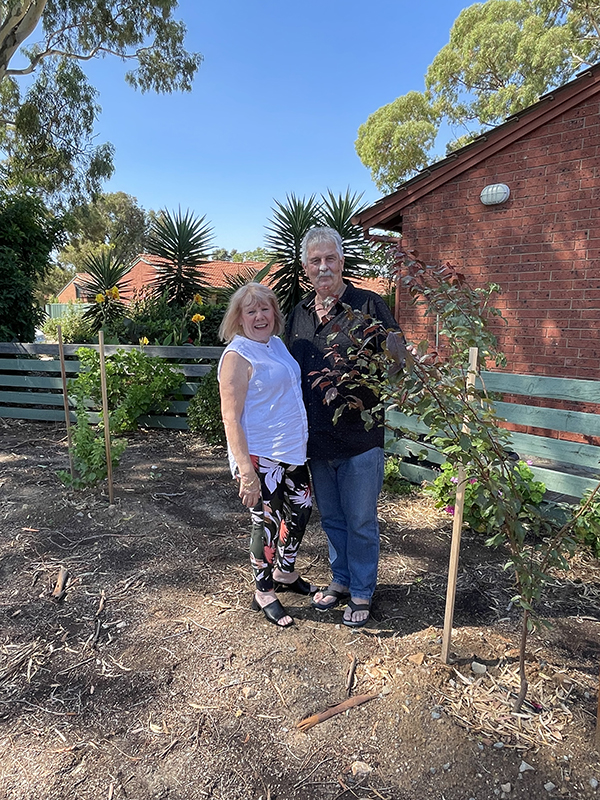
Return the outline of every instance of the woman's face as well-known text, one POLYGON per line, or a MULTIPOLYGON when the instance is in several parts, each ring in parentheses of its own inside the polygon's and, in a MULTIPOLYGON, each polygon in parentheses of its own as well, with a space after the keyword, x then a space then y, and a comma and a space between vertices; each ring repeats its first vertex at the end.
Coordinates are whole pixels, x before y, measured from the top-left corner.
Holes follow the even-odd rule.
POLYGON ((275 318, 274 309, 269 300, 256 299, 252 299, 248 304, 243 306, 242 309, 240 322, 245 336, 252 340, 264 343, 268 342, 274 330, 275 318))

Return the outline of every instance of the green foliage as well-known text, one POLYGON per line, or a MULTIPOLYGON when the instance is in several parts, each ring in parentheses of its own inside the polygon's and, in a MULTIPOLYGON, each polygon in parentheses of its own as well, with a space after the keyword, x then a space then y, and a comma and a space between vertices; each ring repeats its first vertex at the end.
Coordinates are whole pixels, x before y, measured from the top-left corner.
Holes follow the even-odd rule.
MULTIPOLYGON (((124 263, 130 263, 135 257, 144 252, 148 223, 146 213, 137 203, 135 198, 123 192, 98 194, 92 201, 80 204, 69 213, 69 221, 68 244, 58 253, 58 260, 61 265, 67 265, 71 272, 85 272, 85 263, 90 256, 98 255, 107 247, 115 248, 124 263)), ((65 280, 56 291, 60 291, 69 280, 65 280)))
MULTIPOLYGON (((492 494, 488 485, 471 476, 468 470, 465 483, 463 520, 466 525, 475 531, 492 537, 496 535, 503 522, 499 517, 502 513, 502 507, 497 505, 496 499, 492 494)), ((511 480, 520 489, 521 505, 518 511, 518 520, 528 531, 537 532, 542 517, 541 504, 546 491, 543 483, 535 480, 532 472, 525 461, 509 462, 506 466, 512 471, 511 480)), ((436 507, 443 508, 450 514, 454 514, 458 480, 457 471, 450 463, 441 464, 441 474, 424 490, 436 500, 436 507)))
POLYGON ((363 207, 360 203, 361 195, 351 194, 349 188, 345 194, 336 196, 328 190, 319 203, 313 195, 309 198, 298 198, 293 194, 288 196, 285 203, 276 202, 273 218, 267 227, 266 243, 269 254, 268 267, 274 267, 271 285, 277 295, 284 315, 289 314, 310 287, 301 261, 301 243, 309 229, 318 225, 325 225, 333 228, 341 235, 346 257, 343 271, 349 275, 361 274, 366 263, 362 229, 350 221, 363 207))
POLYGON ((384 467, 383 489, 389 493, 401 495, 409 495, 414 493, 415 487, 401 475, 400 468, 401 459, 395 456, 386 456, 384 467))
POLYGON ((39 278, 36 282, 34 294, 35 300, 38 305, 42 307, 47 303, 58 302, 55 298, 66 285, 71 281, 75 274, 74 269, 67 267, 63 267, 55 264, 50 267, 43 277, 39 278))
MULTIPOLYGON (((170 396, 180 387, 183 380, 182 375, 161 358, 149 356, 141 350, 117 350, 114 354, 108 355, 105 359, 110 431, 117 434, 136 429, 139 417, 152 411, 163 412, 167 410, 170 396)), ((80 347, 76 352, 81 362, 81 369, 76 379, 70 382, 69 393, 82 402, 88 402, 97 408, 101 408, 101 389, 99 353, 95 350, 80 347)))
POLYGON ((202 435, 206 442, 210 444, 225 445, 226 441, 224 426, 222 422, 217 368, 213 366, 200 382, 196 393, 190 401, 187 411, 188 426, 191 431, 202 435))
POLYGON ((232 262, 243 262, 250 261, 267 262, 269 259, 269 253, 264 247, 258 247, 253 250, 237 252, 232 251, 232 262))
POLYGON ((588 492, 583 497, 576 512, 580 512, 575 521, 575 534, 583 543, 595 556, 596 558, 600 558, 600 496, 588 492))
POLYGON ((69 302, 67 310, 65 315, 59 318, 48 318, 44 324, 42 330, 47 340, 56 342, 58 339, 57 327, 60 323, 62 334, 63 342, 71 344, 81 344, 97 342, 97 336, 92 329, 88 320, 84 318, 83 312, 77 308, 75 304, 69 302))
POLYGON ((60 242, 62 235, 62 224, 60 220, 52 216, 40 201, 30 196, 0 194, 0 341, 19 341, 30 342, 34 340, 36 328, 41 325, 45 317, 44 309, 35 303, 35 290, 38 283, 46 274, 51 266, 50 253, 60 242))
POLYGON ((447 146, 451 151, 482 131, 481 126, 495 125, 535 102, 550 89, 567 81, 586 64, 592 64, 600 60, 600 6, 596 3, 562 0, 488 0, 468 6, 460 13, 451 30, 449 41, 435 57, 425 76, 425 93, 410 92, 373 113, 360 128, 356 146, 358 155, 371 172, 373 180, 380 189, 393 191, 399 183, 427 164, 442 122, 467 129, 466 136, 447 146))
POLYGON ((382 191, 394 191, 398 184, 413 172, 423 168, 428 164, 430 151, 434 144, 439 128, 439 118, 431 102, 430 94, 412 91, 377 110, 359 128, 355 146, 357 154, 365 166, 370 169, 372 178, 376 186, 382 191))
POLYGON ((157 275, 153 284, 153 290, 156 295, 167 294, 168 303, 183 307, 192 300, 195 294, 201 294, 208 289, 202 275, 201 266, 209 260, 212 243, 212 229, 204 217, 197 218, 188 210, 184 215, 180 210, 173 215, 165 210, 152 220, 147 246, 148 252, 166 260, 157 269, 157 275))
MULTIPOLYGON (((76 412, 77 422, 73 427, 72 450, 73 465, 77 476, 72 477, 70 472, 62 470, 58 472, 59 477, 64 484, 76 489, 80 489, 95 485, 107 477, 106 445, 102 426, 93 427, 89 422, 85 405, 81 398, 77 398, 76 412)), ((111 437, 111 458, 113 470, 117 468, 122 454, 126 447, 126 441, 111 437)))
POLYGON ((121 344, 137 344, 144 336, 151 345, 163 346, 189 344, 201 344, 207 346, 220 346, 218 330, 227 306, 197 303, 194 299, 183 308, 169 303, 166 294, 158 296, 146 292, 132 301, 127 309, 127 318, 109 327, 110 333, 114 335, 121 344), (201 322, 201 341, 199 338, 197 325, 191 321, 195 313, 199 313, 205 318, 201 322))
POLYGON ((176 0, 137 0, 125 3, 115 0, 50 0, 43 2, 30 0, 20 3, 3 3, 0 31, 0 147, 6 156, 2 169, 5 186, 33 187, 58 201, 75 202, 99 190, 101 182, 113 173, 113 147, 108 144, 94 144, 94 125, 101 108, 97 105, 97 92, 89 83, 80 65, 93 58, 116 56, 133 65, 124 78, 130 85, 143 91, 171 92, 175 90, 190 91, 193 78, 201 62, 200 54, 189 53, 184 49, 185 26, 172 17, 177 5, 176 0), (19 79, 24 79, 22 94, 19 79))
POLYGON ((302 265, 301 256, 301 242, 310 228, 318 224, 318 213, 319 205, 314 196, 307 199, 297 198, 293 193, 286 197, 286 203, 276 202, 276 206, 273 210, 274 215, 268 226, 265 240, 270 254, 269 265, 276 267, 272 274, 272 286, 279 299, 280 306, 284 315, 288 315, 310 287, 302 265))

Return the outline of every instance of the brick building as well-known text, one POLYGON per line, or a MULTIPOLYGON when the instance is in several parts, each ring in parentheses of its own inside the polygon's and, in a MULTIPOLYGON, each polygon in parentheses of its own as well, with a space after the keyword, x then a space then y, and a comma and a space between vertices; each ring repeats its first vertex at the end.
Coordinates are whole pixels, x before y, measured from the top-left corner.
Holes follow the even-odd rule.
MULTIPOLYGON (((166 261, 161 257, 148 254, 141 254, 132 261, 131 267, 124 281, 127 285, 121 293, 122 299, 127 302, 140 293, 149 288, 157 275, 157 268, 166 261)), ((200 270, 203 282, 216 290, 213 298, 209 297, 208 300, 215 299, 219 290, 227 287, 227 279, 237 277, 240 273, 244 273, 249 270, 259 271, 265 266, 265 262, 248 261, 244 262, 218 261, 209 261, 202 264, 200 270)), ((82 287, 88 277, 83 273, 78 273, 61 291, 58 295, 58 303, 66 303, 73 301, 91 299, 85 297, 85 293, 82 287)))
MULTIPOLYGON (((600 379, 600 65, 596 65, 444 160, 434 163, 357 217, 365 232, 392 231, 401 233, 406 246, 416 249, 427 263, 451 262, 466 274, 472 286, 496 281, 504 290, 497 303, 509 325, 497 327, 501 347, 507 357, 510 372, 577 378, 600 379), (485 187, 488 195, 501 202, 485 205, 480 198, 485 187)), ((411 341, 434 337, 434 323, 422 320, 407 295, 399 288, 399 319, 411 341)))
MULTIPOLYGON (((259 272, 266 266, 266 262, 251 261, 239 262, 214 260, 203 263, 200 268, 203 282, 214 291, 213 295, 209 292, 205 300, 212 302, 216 301, 220 291, 227 288, 229 278, 234 279, 242 275, 259 272)), ((124 280, 127 285, 121 293, 121 298, 126 302, 131 301, 134 297, 150 287, 157 274, 157 268, 166 261, 161 257, 148 254, 141 254, 132 261, 131 267, 124 280)), ((83 287, 88 275, 78 272, 61 291, 57 298, 59 303, 93 300, 93 298, 87 298, 83 287)), ((385 295, 389 293, 388 281, 382 278, 353 278, 352 282, 358 286, 385 295)), ((268 284, 269 280, 268 275, 263 281, 268 284)))

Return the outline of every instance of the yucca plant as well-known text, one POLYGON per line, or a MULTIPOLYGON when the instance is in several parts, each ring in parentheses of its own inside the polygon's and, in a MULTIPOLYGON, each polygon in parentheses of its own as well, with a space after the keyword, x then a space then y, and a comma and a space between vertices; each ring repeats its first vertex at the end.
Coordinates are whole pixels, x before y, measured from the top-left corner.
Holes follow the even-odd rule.
POLYGON ((308 199, 298 198, 293 194, 287 197, 284 204, 277 202, 273 218, 267 228, 266 242, 270 257, 267 267, 273 267, 271 285, 278 296, 283 313, 288 314, 301 299, 310 286, 301 261, 301 242, 308 230, 315 226, 328 226, 337 231, 342 239, 345 258, 344 273, 350 277, 364 274, 367 263, 365 256, 365 243, 361 228, 350 220, 365 207, 360 202, 362 196, 347 190, 345 194, 334 195, 329 189, 326 196, 322 195, 320 203, 313 195, 308 199))
POLYGON ((128 286, 130 282, 124 279, 130 269, 130 265, 122 260, 120 254, 113 249, 107 247, 101 251, 88 256, 84 263, 84 267, 87 277, 82 286, 83 291, 93 304, 84 314, 84 319, 88 320, 92 329, 95 333, 121 319, 125 314, 125 305, 120 298, 121 294, 128 286))
POLYGON ((285 205, 276 201, 276 207, 265 238, 270 257, 267 266, 273 268, 271 285, 278 297, 282 312, 286 315, 295 307, 310 286, 302 265, 301 256, 301 246, 302 240, 309 229, 314 226, 320 224, 320 205, 312 195, 308 200, 291 195, 287 196, 285 205))
POLYGON ((148 240, 147 251, 166 260, 157 268, 158 273, 152 284, 153 293, 159 296, 166 292, 169 304, 182 307, 192 300, 195 294, 204 294, 208 290, 201 268, 210 258, 213 247, 213 231, 205 216, 196 217, 189 210, 184 213, 180 209, 174 215, 164 209, 152 222, 148 240))
POLYGON ((365 241, 362 229, 359 225, 352 223, 352 218, 366 208, 365 204, 360 203, 363 194, 351 193, 349 187, 344 195, 340 194, 336 196, 329 190, 322 196, 321 213, 321 224, 331 227, 339 233, 342 239, 345 259, 343 273, 349 277, 364 275, 367 262, 365 255, 365 241))

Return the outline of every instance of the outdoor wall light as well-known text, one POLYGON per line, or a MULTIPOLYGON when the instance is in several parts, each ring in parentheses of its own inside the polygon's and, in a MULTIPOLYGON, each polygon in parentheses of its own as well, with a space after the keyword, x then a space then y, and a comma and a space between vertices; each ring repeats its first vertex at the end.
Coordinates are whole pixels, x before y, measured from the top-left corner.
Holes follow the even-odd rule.
POLYGON ((506 184, 500 183, 487 185, 483 188, 480 194, 480 200, 485 205, 492 205, 504 203, 510 197, 510 189, 506 184))

